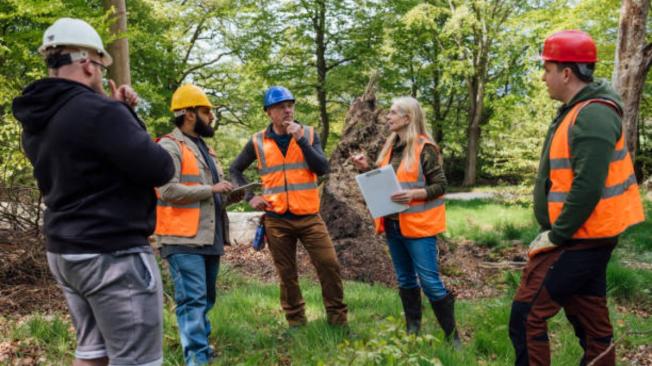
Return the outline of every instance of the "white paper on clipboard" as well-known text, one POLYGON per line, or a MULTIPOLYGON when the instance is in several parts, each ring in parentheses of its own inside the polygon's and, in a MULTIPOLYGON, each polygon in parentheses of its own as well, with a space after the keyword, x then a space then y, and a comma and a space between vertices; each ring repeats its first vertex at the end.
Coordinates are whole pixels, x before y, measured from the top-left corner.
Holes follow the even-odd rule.
POLYGON ((394 202, 390 199, 391 195, 401 190, 400 185, 393 168, 390 164, 385 166, 356 176, 357 183, 373 218, 377 218, 404 211, 410 206, 402 204, 394 202))

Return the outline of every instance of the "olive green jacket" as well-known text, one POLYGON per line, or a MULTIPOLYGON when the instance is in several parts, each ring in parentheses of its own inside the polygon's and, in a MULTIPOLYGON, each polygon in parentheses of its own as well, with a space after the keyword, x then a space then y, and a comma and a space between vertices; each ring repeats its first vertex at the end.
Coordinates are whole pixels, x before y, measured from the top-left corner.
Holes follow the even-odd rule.
POLYGON ((592 213, 600 198, 608 174, 609 166, 616 143, 620 137, 622 129, 620 116, 614 109, 604 104, 592 103, 582 109, 577 118, 570 137, 571 151, 571 165, 575 177, 561 213, 553 225, 550 221, 547 204, 547 196, 551 186, 549 152, 552 139, 556 130, 563 119, 575 104, 589 99, 598 98, 612 100, 622 109, 622 100, 608 82, 601 80, 589 84, 576 94, 569 103, 562 105, 549 128, 542 152, 534 190, 534 210, 537 221, 543 230, 551 230, 550 239, 554 244, 563 245, 579 229, 592 213))

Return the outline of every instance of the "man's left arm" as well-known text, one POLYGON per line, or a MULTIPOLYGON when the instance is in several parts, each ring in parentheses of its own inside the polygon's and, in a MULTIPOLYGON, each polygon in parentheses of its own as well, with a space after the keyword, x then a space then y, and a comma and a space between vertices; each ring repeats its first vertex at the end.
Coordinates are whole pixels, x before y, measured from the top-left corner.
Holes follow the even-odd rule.
POLYGON ((151 187, 155 187, 165 184, 174 176, 175 170, 173 162, 169 153, 153 141, 133 110, 121 103, 115 102, 108 102, 101 105, 96 112, 96 117, 93 121, 93 135, 86 142, 128 177, 132 181, 137 184, 151 187))
POLYGON ((307 164, 311 171, 312 171, 319 176, 321 176, 329 172, 329 163, 321 146, 319 138, 315 130, 315 132, 312 145, 305 136, 301 136, 297 141, 297 142, 301 149, 307 164))
POLYGON ((581 111, 572 130, 571 142, 571 165, 575 176, 569 193, 559 216, 552 226, 549 236, 551 242, 560 245, 571 238, 590 216, 600 200, 606 179, 616 143, 621 133, 621 125, 620 118, 613 109, 605 105, 595 103, 587 106, 581 111))

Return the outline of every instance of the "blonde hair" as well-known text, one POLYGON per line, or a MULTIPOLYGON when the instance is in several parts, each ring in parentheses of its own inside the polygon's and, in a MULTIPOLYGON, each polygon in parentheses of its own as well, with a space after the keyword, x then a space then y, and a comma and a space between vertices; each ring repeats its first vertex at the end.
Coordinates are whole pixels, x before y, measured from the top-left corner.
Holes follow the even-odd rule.
MULTIPOLYGON (((425 135, 432 139, 426 129, 424 113, 418 101, 412 97, 406 96, 393 99, 392 106, 396 108, 401 116, 408 117, 409 122, 406 126, 405 142, 406 144, 403 151, 402 160, 404 160, 408 170, 417 159, 414 153, 414 145, 419 135, 425 135)), ((376 161, 377 166, 381 165, 385 157, 393 146, 398 138, 397 132, 392 132, 386 141, 376 161)))

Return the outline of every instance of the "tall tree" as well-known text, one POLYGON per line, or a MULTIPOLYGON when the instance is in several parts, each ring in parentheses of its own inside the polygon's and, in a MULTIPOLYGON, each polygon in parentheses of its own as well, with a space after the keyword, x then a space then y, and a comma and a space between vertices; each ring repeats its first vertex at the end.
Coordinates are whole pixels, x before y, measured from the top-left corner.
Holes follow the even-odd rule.
POLYGON ((623 120, 629 152, 634 159, 638 146, 638 129, 639 113, 642 93, 645 85, 646 77, 652 63, 652 42, 647 41, 647 21, 650 4, 650 0, 622 0, 617 46, 615 56, 615 65, 613 73, 613 85, 621 94, 624 104, 624 113, 623 120))
POLYGON ((467 143, 463 186, 473 186, 476 182, 478 171, 478 158, 480 146, 481 125, 487 121, 489 116, 485 107, 485 98, 487 82, 490 76, 490 56, 500 38, 505 36, 508 32, 503 26, 509 16, 520 10, 525 2, 521 0, 483 0, 463 1, 449 0, 449 4, 452 15, 446 26, 449 34, 456 44, 457 61, 467 67, 464 73, 470 103, 466 133, 467 143))
POLYGON ((444 127, 450 114, 459 104, 455 102, 464 97, 463 80, 450 66, 445 49, 454 46, 448 36, 441 30, 451 14, 445 1, 439 0, 432 3, 421 3, 413 6, 413 1, 397 1, 394 6, 397 13, 396 19, 389 22, 389 47, 385 47, 390 54, 385 70, 385 84, 392 83, 397 85, 385 85, 392 91, 413 96, 421 101, 428 114, 433 138, 440 143, 444 138, 444 127), (412 5, 412 8, 400 13, 405 5, 412 5))
POLYGON ((331 126, 332 114, 336 113, 342 117, 354 95, 363 89, 366 82, 368 70, 372 69, 383 36, 382 25, 373 1, 369 0, 354 1, 350 0, 296 0, 279 3, 271 1, 265 6, 273 11, 274 17, 264 19, 269 22, 265 33, 271 36, 273 44, 266 56, 258 54, 266 64, 261 70, 270 84, 282 83, 289 86, 302 103, 298 104, 298 108, 302 114, 307 112, 311 118, 315 113, 320 125, 320 138, 325 146, 332 131, 331 126))
POLYGON ((114 80, 119 85, 125 84, 131 86, 131 79, 129 55, 129 48, 128 39, 126 35, 127 29, 127 12, 125 0, 103 0, 105 11, 114 13, 114 17, 110 29, 113 36, 116 37, 109 45, 109 52, 113 58, 113 63, 109 68, 109 78, 114 80))

